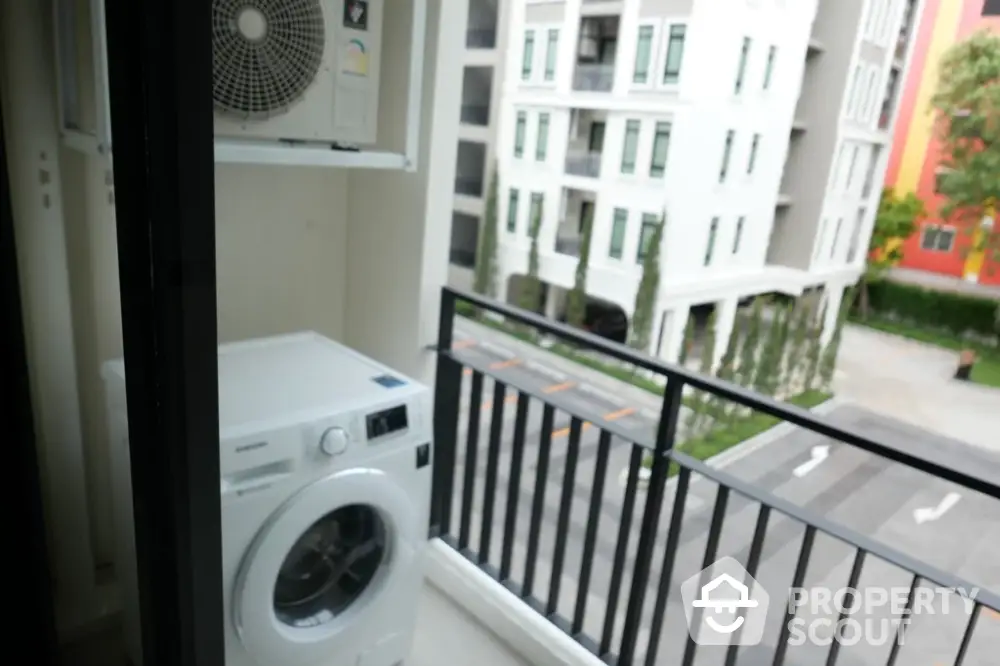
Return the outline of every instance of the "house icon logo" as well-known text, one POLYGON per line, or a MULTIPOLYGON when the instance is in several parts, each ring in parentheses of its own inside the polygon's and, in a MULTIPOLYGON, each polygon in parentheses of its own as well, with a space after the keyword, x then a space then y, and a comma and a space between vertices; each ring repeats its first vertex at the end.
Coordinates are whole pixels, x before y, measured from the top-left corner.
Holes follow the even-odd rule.
POLYGON ((762 641, 767 617, 769 595, 746 571, 733 557, 725 557, 685 581, 681 586, 685 612, 691 637, 698 645, 757 645, 762 641))

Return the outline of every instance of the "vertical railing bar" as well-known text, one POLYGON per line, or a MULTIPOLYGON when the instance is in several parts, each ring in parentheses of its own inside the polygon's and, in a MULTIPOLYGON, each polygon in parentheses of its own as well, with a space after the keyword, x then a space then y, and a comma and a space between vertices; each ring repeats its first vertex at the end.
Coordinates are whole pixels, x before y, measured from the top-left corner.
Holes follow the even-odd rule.
POLYGON ((433 418, 434 441, 432 448, 432 505, 431 536, 447 535, 451 527, 451 517, 454 488, 454 478, 457 450, 459 413, 461 398, 462 366, 446 354, 452 347, 456 299, 453 293, 443 289, 439 317, 437 348, 435 394, 433 418))
POLYGON ((599 648, 599 656, 603 658, 609 651, 613 635, 622 580, 636 497, 638 474, 643 455, 646 449, 637 444, 632 444, 626 487, 623 502, 610 583, 601 642, 599 648))
MULTIPOLYGON (((729 495, 729 488, 725 486, 718 486, 715 504, 708 534, 702 567, 705 571, 699 584, 699 590, 708 582, 703 579, 707 576, 708 570, 716 559, 723 525, 727 508, 729 495)), ((692 666, 698 646, 694 639, 694 633, 701 623, 702 609, 696 608, 692 610, 691 630, 687 638, 685 650, 682 661, 682 666, 692 666)))
POLYGON ((969 621, 966 627, 960 647, 954 662, 954 666, 961 666, 964 661, 968 649, 981 612, 982 604, 975 603, 971 613, 969 621))
MULTIPOLYGON (((806 525, 792 583, 789 589, 798 589, 802 588, 808 568, 808 564, 817 531, 814 525, 806 525)), ((785 618, 780 630, 772 666, 782 666, 787 652, 791 623, 795 617, 796 611, 792 608, 791 604, 787 604, 785 618)))
POLYGON ((523 463, 523 456, 530 398, 528 394, 519 392, 516 411, 513 443, 511 457, 511 467, 508 485, 504 532, 502 546, 500 572, 499 578, 501 582, 508 580, 510 573, 514 541, 516 534, 516 528, 518 504, 523 463))
POLYGON ((649 576, 657 534, 665 487, 670 465, 669 451, 673 448, 681 411, 684 383, 678 379, 668 382, 662 400, 652 464, 633 571, 632 584, 626 609, 626 614, 619 651, 619 664, 628 665, 632 663, 644 606, 649 576))
POLYGON ((532 596, 539 542, 540 525, 544 507, 545 487, 546 489, 553 426, 554 422, 554 407, 545 403, 542 420, 542 428, 540 436, 534 492, 530 522, 528 544, 525 562, 525 577, 522 589, 522 597, 527 598, 532 596))
POLYGON ((503 429, 503 417, 506 394, 506 385, 498 380, 494 380, 493 399, 491 414, 490 431, 487 455, 487 463, 484 487, 483 508, 480 529, 479 551, 478 562, 482 563, 489 560, 493 529, 493 515, 494 511, 500 448, 503 429))
POLYGON ((596 544, 597 534, 603 501, 604 486, 610 452, 611 436, 609 432, 602 430, 600 433, 588 515, 585 533, 581 567, 576 601, 571 631, 574 636, 582 631, 584 614, 585 614, 596 544))
POLYGON ((557 520, 556 537, 546 611, 546 615, 551 615, 557 611, 568 534, 570 513, 574 494, 576 469, 579 453, 583 421, 573 416, 570 425, 569 439, 562 484, 562 489, 557 520))
MULTIPOLYGON (((750 580, 744 581, 748 587, 748 594, 752 594, 758 567, 762 553, 771 509, 767 504, 761 504, 745 569, 750 580)), ((735 632, 728 648, 725 660, 725 666, 735 666, 740 646, 739 640, 742 633, 742 624, 735 632)), ((740 612, 741 617, 745 617, 747 609, 743 608, 740 612)))
POLYGON ((679 471, 671 520, 665 548, 660 580, 652 618, 650 626, 650 634, 646 657, 646 666, 655 666, 661 629, 664 621, 666 605, 668 599, 684 515, 691 471, 687 468, 681 467, 679 471))
POLYGON ((887 662, 885 666, 894 666, 900 650, 909 620, 913 603, 915 598, 917 588, 920 584, 922 579, 918 574, 914 574, 905 604, 900 616, 896 639, 893 642, 887 662))
POLYGON ((466 453, 464 463, 464 475, 460 521, 459 540, 459 550, 464 550, 468 547, 469 543, 477 459, 477 454, 480 423, 480 414, 482 407, 482 391, 483 375, 479 372, 474 370, 472 375, 467 433, 466 453))
MULTIPOLYGON (((853 607, 855 603, 856 592, 866 555, 863 549, 858 547, 847 585, 847 591, 844 596, 842 605, 835 627, 843 626, 844 621, 850 613, 847 607, 853 607), (848 596, 850 601, 848 606, 848 596)), ((841 645, 838 632, 834 631, 833 637, 826 662, 826 666, 835 666, 841 645)))

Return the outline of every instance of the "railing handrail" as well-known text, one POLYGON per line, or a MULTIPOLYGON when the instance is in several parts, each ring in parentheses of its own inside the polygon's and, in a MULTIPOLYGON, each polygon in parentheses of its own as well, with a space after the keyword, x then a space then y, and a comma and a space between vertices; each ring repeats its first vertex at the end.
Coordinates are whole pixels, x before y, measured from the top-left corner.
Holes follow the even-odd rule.
POLYGON ((536 314, 469 291, 443 286, 442 299, 461 300, 572 343, 581 344, 615 359, 664 376, 668 379, 702 390, 817 433, 996 499, 1000 499, 1000 486, 978 476, 961 471, 947 465, 930 461, 873 440, 856 429, 837 425, 827 418, 800 407, 759 394, 738 385, 654 358, 624 345, 536 314))

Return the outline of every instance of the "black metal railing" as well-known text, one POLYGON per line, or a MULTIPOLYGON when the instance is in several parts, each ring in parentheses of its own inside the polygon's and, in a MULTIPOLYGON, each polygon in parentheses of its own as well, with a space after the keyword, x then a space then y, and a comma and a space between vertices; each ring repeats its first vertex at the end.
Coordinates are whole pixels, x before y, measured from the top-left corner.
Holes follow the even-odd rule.
POLYGON ((615 67, 614 63, 577 63, 574 73, 573 84, 574 90, 602 92, 612 91, 614 80, 614 73, 615 67))
MULTIPOLYGON (((680 560, 696 573, 733 548, 732 538, 722 539, 729 508, 757 506, 753 529, 738 549, 740 562, 753 578, 763 558, 767 534, 802 527, 801 540, 783 569, 792 572, 792 588, 802 588, 814 557, 830 566, 829 553, 815 548, 818 538, 833 538, 853 559, 847 589, 858 590, 867 560, 880 560, 902 570, 910 593, 896 619, 910 619, 916 590, 925 583, 961 590, 974 590, 970 583, 702 461, 679 449, 686 391, 696 391, 775 418, 880 458, 1000 500, 1000 487, 969 472, 920 458, 794 405, 783 403, 727 382, 660 361, 613 342, 478 295, 444 287, 441 304, 434 417, 435 451, 431 535, 445 542, 606 663, 618 665, 668 663, 693 664, 697 650, 724 649, 726 666, 736 664, 742 652, 738 646, 702 649, 686 632, 670 634, 668 620, 685 614, 676 612, 680 560), (579 401, 532 385, 509 370, 511 362, 497 363, 453 343, 456 308, 460 302, 501 317, 521 331, 530 330, 667 378, 655 429, 644 432, 625 426, 614 414, 582 413, 579 401), (691 537, 682 525, 688 503, 699 501, 692 484, 699 478, 715 484, 714 499, 700 501, 712 507, 702 550, 691 551, 691 537), (606 482, 614 460, 624 465, 620 495, 606 482), (598 550, 609 555, 610 568, 593 566, 598 550), (607 581, 603 598, 595 592, 595 575, 607 581), (528 436, 529 424, 540 421, 537 439, 528 436), (596 443, 583 444, 586 430, 598 434, 596 443), (508 424, 507 404, 514 404, 513 425, 508 424)), ((957 635, 953 663, 962 663, 983 609, 1000 609, 1000 596, 980 588, 957 635)), ((768 663, 784 664, 797 609, 779 605, 781 625, 774 628, 768 663)), ((895 664, 906 629, 903 622, 885 657, 874 663, 895 664)), ((826 664, 833 664, 842 648, 839 638, 826 647, 826 664)), ((764 663, 759 653, 745 663, 764 663)), ((794 547, 794 535, 784 537, 794 547)))
POLYGON ((451 247, 449 253, 449 263, 460 267, 471 268, 475 267, 476 250, 457 247, 451 247))
POLYGON ((465 124, 480 126, 486 126, 489 122, 489 104, 462 104, 461 109, 460 121, 465 124))
POLYGON ((489 49, 495 48, 496 42, 497 31, 495 27, 469 27, 466 32, 466 48, 489 49))
POLYGON ((470 177, 456 176, 454 193, 471 196, 482 196, 483 192, 483 181, 481 177, 470 177))

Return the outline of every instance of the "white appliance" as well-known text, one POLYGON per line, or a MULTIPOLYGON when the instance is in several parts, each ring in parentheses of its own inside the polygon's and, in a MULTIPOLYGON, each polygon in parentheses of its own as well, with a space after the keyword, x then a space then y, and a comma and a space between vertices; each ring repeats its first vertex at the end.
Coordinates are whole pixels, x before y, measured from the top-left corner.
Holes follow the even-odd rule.
POLYGON ((374 144, 377 124, 383 13, 383 0, 212 0, 213 20, 213 98, 216 111, 215 132, 217 137, 355 144, 374 144))
MULTIPOLYGON (((431 396, 428 389, 343 346, 312 332, 220 345, 219 353, 220 448, 224 615, 227 666, 393 666, 402 662, 409 652, 422 582, 422 561, 428 533, 431 484, 431 396)), ((133 664, 141 665, 124 364, 121 360, 106 362, 103 371, 108 399, 118 542, 117 569, 125 598, 126 640, 133 664)))

